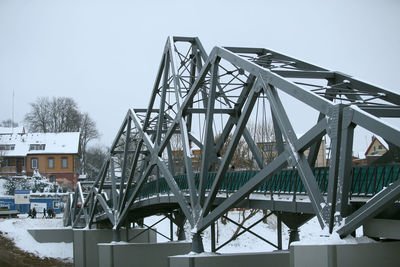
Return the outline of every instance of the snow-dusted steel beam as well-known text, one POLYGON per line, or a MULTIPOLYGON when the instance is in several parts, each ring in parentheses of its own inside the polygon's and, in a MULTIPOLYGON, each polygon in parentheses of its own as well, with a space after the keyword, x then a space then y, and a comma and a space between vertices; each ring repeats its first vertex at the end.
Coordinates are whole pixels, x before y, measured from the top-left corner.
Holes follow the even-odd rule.
POLYGON ((261 183, 271 178, 274 173, 279 170, 283 168, 287 165, 287 157, 290 155, 285 151, 258 173, 254 177, 241 187, 238 191, 234 193, 228 198, 220 204, 214 209, 198 224, 197 228, 198 232, 202 232, 204 230, 212 223, 218 218, 222 216, 225 212, 229 210, 241 201, 261 183))
MULTIPOLYGON (((122 168, 121 177, 121 181, 119 191, 119 195, 118 200, 116 198, 115 201, 119 201, 118 202, 118 207, 121 207, 122 203, 121 193, 122 195, 124 191, 124 185, 126 178, 127 174, 128 160, 129 149, 131 130, 131 120, 128 120, 126 126, 125 143, 122 168)), ((111 178, 114 182, 115 179, 114 170, 114 164, 112 158, 111 161, 112 165, 110 166, 112 171, 111 176, 112 174, 111 178)), ((113 196, 116 194, 116 190, 117 189, 113 190, 113 196)))
POLYGON ((210 156, 214 151, 214 141, 213 122, 214 113, 213 113, 216 95, 217 79, 218 60, 214 60, 211 64, 211 69, 210 67, 211 75, 211 83, 209 93, 209 98, 207 102, 207 109, 205 121, 205 127, 204 148, 202 152, 202 157, 199 186, 200 191, 199 194, 199 202, 202 206, 205 195, 205 191, 207 175, 210 167, 212 158, 210 156))
MULTIPOLYGON (((192 209, 197 209, 197 203, 198 197, 197 190, 195 185, 193 168, 192 166, 191 151, 189 139, 188 126, 184 118, 180 118, 179 122, 180 136, 182 141, 183 151, 183 157, 190 194, 190 201, 192 209)), ((178 109, 181 109, 181 92, 182 88, 181 86, 180 77, 177 73, 177 68, 175 65, 174 46, 173 48, 174 41, 181 40, 183 38, 175 38, 169 37, 169 41, 167 43, 169 46, 168 54, 170 59, 171 70, 173 77, 173 82, 175 89, 175 99, 178 109)), ((190 76, 193 77, 190 81, 192 84, 196 75, 196 66, 194 62, 191 62, 190 71, 190 76)), ((197 40, 193 39, 195 40, 191 40, 193 46, 197 44, 197 40)), ((192 52, 197 55, 196 49, 192 47, 192 52)), ((171 164, 172 162, 172 152, 169 158, 171 164)), ((192 214, 192 216, 197 217, 199 214, 192 214)), ((164 76, 168 76, 168 71, 166 71, 164 76)), ((164 87, 167 88, 168 84, 164 84, 164 87)), ((205 56, 202 50, 203 57, 205 56)))
POLYGON ((312 170, 309 165, 307 160, 303 154, 299 152, 295 145, 297 138, 278 95, 276 89, 272 86, 265 85, 265 91, 269 98, 269 99, 273 113, 277 121, 278 126, 288 144, 287 149, 290 154, 289 163, 293 166, 297 165, 298 171, 309 196, 318 219, 322 227, 329 221, 328 215, 326 213, 326 209, 329 207, 326 203, 320 191, 312 170))
POLYGON ((338 234, 343 237, 347 236, 353 232, 359 227, 367 220, 375 216, 391 205, 400 198, 400 179, 393 183, 389 186, 385 188, 372 198, 364 205, 352 214, 346 218, 342 227, 337 230, 338 234))
POLYGON ((118 221, 117 227, 119 227, 123 224, 128 212, 130 207, 136 198, 140 188, 147 179, 155 164, 159 167, 161 172, 163 173, 168 184, 171 190, 175 196, 182 210, 188 218, 189 222, 193 223, 193 219, 191 215, 190 208, 187 202, 179 188, 162 159, 159 156, 159 151, 155 146, 151 139, 143 129, 139 119, 132 108, 130 111, 130 116, 134 123, 136 128, 139 132, 145 144, 151 155, 150 164, 144 175, 141 178, 135 186, 134 192, 128 201, 127 204, 122 212, 118 221))
POLYGON ((243 108, 242 113, 240 117, 234 132, 230 141, 226 152, 222 160, 220 168, 218 170, 209 194, 203 207, 203 214, 206 215, 210 210, 212 206, 215 199, 216 195, 228 169, 231 160, 235 151, 237 145, 241 137, 246 124, 249 118, 249 116, 256 101, 257 97, 261 90, 261 85, 257 80, 253 86, 247 99, 246 103, 243 108))

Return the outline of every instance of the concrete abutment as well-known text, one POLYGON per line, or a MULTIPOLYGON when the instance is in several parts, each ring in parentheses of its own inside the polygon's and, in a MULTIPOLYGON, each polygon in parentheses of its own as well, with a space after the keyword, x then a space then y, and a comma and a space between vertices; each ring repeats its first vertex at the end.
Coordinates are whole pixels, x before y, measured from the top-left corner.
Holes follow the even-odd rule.
MULTIPOLYGON (((99 262, 98 243, 109 243, 113 241, 113 237, 115 233, 110 229, 74 229, 73 232, 74 242, 73 246, 74 264, 77 267, 95 267, 99 266, 99 262)), ((119 233, 121 241, 135 243, 156 243, 156 232, 151 230, 143 229, 128 228, 130 229, 120 229, 119 233)))
POLYGON ((240 253, 230 254, 204 253, 189 253, 192 249, 192 242, 176 242, 156 243, 156 232, 148 229, 129 228, 120 230, 121 242, 113 242, 113 229, 82 229, 78 230, 66 229, 42 229, 28 230, 38 242, 67 242, 73 239, 74 261, 74 266, 156 266, 175 267, 190 266, 194 267, 211 266, 225 267, 246 266, 256 266, 325 267, 361 266, 365 267, 380 266, 398 266, 398 251, 400 251, 400 241, 393 241, 350 244, 307 244, 295 242, 291 245, 289 250, 260 253, 240 253))
POLYGON ((179 242, 151 243, 148 244, 144 243, 125 243, 120 242, 116 243, 102 243, 98 244, 99 260, 99 267, 111 267, 115 266, 122 267, 142 267, 146 266, 157 267, 168 267, 168 257, 174 255, 186 254, 190 252, 191 246, 191 242, 179 242))
POLYGON ((290 249, 290 267, 344 267, 351 266, 374 267, 382 266, 389 267, 399 266, 398 253, 400 250, 400 242, 396 241, 397 242, 381 242, 371 243, 349 244, 309 245, 293 244, 290 249))

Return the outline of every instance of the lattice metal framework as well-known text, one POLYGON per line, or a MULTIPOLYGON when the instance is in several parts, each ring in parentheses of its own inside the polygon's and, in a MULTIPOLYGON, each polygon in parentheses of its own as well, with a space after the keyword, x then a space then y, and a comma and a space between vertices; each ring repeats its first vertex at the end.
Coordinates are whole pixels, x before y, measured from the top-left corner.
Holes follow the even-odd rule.
MULTIPOLYGON (((99 214, 105 215, 115 230, 125 225, 132 211, 131 206, 137 199, 142 187, 147 181, 164 177, 180 208, 190 224, 196 242, 201 232, 254 191, 259 184, 271 178, 273 174, 284 168, 296 168, 306 189, 316 215, 322 227, 335 228, 343 236, 352 232, 364 222, 398 199, 400 195, 400 179, 380 192, 360 209, 353 211, 348 208, 349 182, 351 175, 353 138, 355 127, 361 127, 383 138, 390 146, 392 153, 400 147, 400 131, 381 118, 400 118, 400 95, 366 83, 341 73, 329 70, 262 48, 215 47, 208 56, 197 38, 169 37, 166 43, 147 109, 130 109, 112 145, 110 154, 103 166, 100 174, 89 191, 83 192, 79 183, 71 204, 73 208, 80 201, 82 206, 71 211, 72 224, 77 227, 80 217, 84 215, 86 224, 89 228, 99 214), (255 176, 223 202, 215 207, 214 202, 240 139, 246 141, 259 171, 255 176), (267 165, 264 161, 262 153, 247 124, 256 110, 255 104, 261 99, 268 102, 268 111, 273 122, 278 152, 277 157, 267 165), (287 114, 288 106, 282 103, 282 94, 291 97, 319 113, 314 125, 299 138, 287 114), (326 134, 329 138, 331 148, 328 191, 326 197, 321 193, 313 173, 314 166, 321 141, 326 134), (174 140, 178 140, 188 184, 188 191, 182 192, 174 179, 174 140), (199 171, 199 186, 196 185, 192 157, 193 146, 201 149, 201 167, 199 171), (205 181, 209 171, 215 171, 216 175, 210 191, 206 191, 205 181), (105 192, 105 183, 111 184, 110 195, 105 192)), ((201 240, 194 248, 201 252, 201 240)))

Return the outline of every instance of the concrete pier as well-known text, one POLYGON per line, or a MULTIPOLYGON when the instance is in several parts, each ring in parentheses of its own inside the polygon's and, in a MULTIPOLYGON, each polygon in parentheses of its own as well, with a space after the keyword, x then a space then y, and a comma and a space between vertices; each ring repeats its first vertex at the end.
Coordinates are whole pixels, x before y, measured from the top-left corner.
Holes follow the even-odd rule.
POLYGON ((277 266, 282 267, 290 267, 290 258, 289 251, 276 251, 278 252, 254 253, 246 253, 224 254, 217 254, 205 253, 184 255, 174 256, 169 257, 169 267, 239 267, 247 266, 256 267, 273 267, 277 266))
POLYGON ((187 242, 174 242, 142 244, 136 243, 127 243, 120 242, 116 243, 102 243, 98 244, 99 256, 99 267, 110 267, 114 266, 123 267, 141 267, 145 266, 158 267, 168 267, 168 256, 183 254, 188 254, 191 248, 191 243, 187 242))
MULTIPOLYGON (((107 243, 112 242, 113 236, 113 230, 109 229, 73 229, 74 243, 73 247, 74 261, 74 265, 77 267, 95 267, 99 266, 98 243, 107 243)), ((129 242, 142 243, 152 243, 156 242, 156 232, 151 230, 143 229, 121 229, 120 232, 121 241, 129 242), (138 236, 132 239, 136 234, 138 236), (139 233, 143 234, 138 235, 139 233)))
MULTIPOLYGON (((90 267, 95 266, 107 267, 116 266, 144 266, 177 267, 189 266, 194 267, 212 266, 225 267, 247 266, 251 263, 252 267, 262 266, 303 267, 335 267, 358 266, 368 267, 379 266, 398 267, 398 251, 400 251, 400 241, 392 241, 354 244, 308 244, 294 243, 290 246, 290 250, 260 253, 237 253, 227 254, 205 253, 190 253, 193 244, 189 242, 176 242, 156 243, 156 232, 148 229, 121 229, 118 234, 122 242, 112 242, 115 232, 111 229, 75 229, 66 228, 62 229, 29 229, 29 233, 39 242, 43 243, 54 242, 73 242, 74 264, 78 266, 90 267)), ((392 227, 385 230, 392 236, 392 227)), ((370 232, 372 233, 376 226, 372 224, 370 232)))
POLYGON ((365 237, 366 236, 377 238, 384 238, 391 239, 400 240, 400 222, 399 220, 377 219, 371 219, 363 225, 364 233, 365 237))
POLYGON ((290 267, 341 267, 354 266, 373 267, 377 266, 394 267, 399 266, 398 255, 400 248, 400 242, 381 242, 373 243, 351 244, 321 245, 292 245, 290 249, 290 267))
POLYGON ((28 229, 28 231, 35 240, 40 243, 55 243, 62 242, 69 243, 73 242, 73 232, 72 228, 62 228, 60 229, 28 229))

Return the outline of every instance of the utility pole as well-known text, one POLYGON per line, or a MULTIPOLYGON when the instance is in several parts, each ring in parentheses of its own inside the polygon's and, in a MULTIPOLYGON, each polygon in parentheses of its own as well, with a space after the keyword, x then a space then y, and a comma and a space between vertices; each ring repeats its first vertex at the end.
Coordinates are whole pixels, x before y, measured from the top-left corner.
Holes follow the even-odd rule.
POLYGON ((14 90, 13 88, 12 103, 12 121, 11 123, 12 133, 14 133, 14 90))

